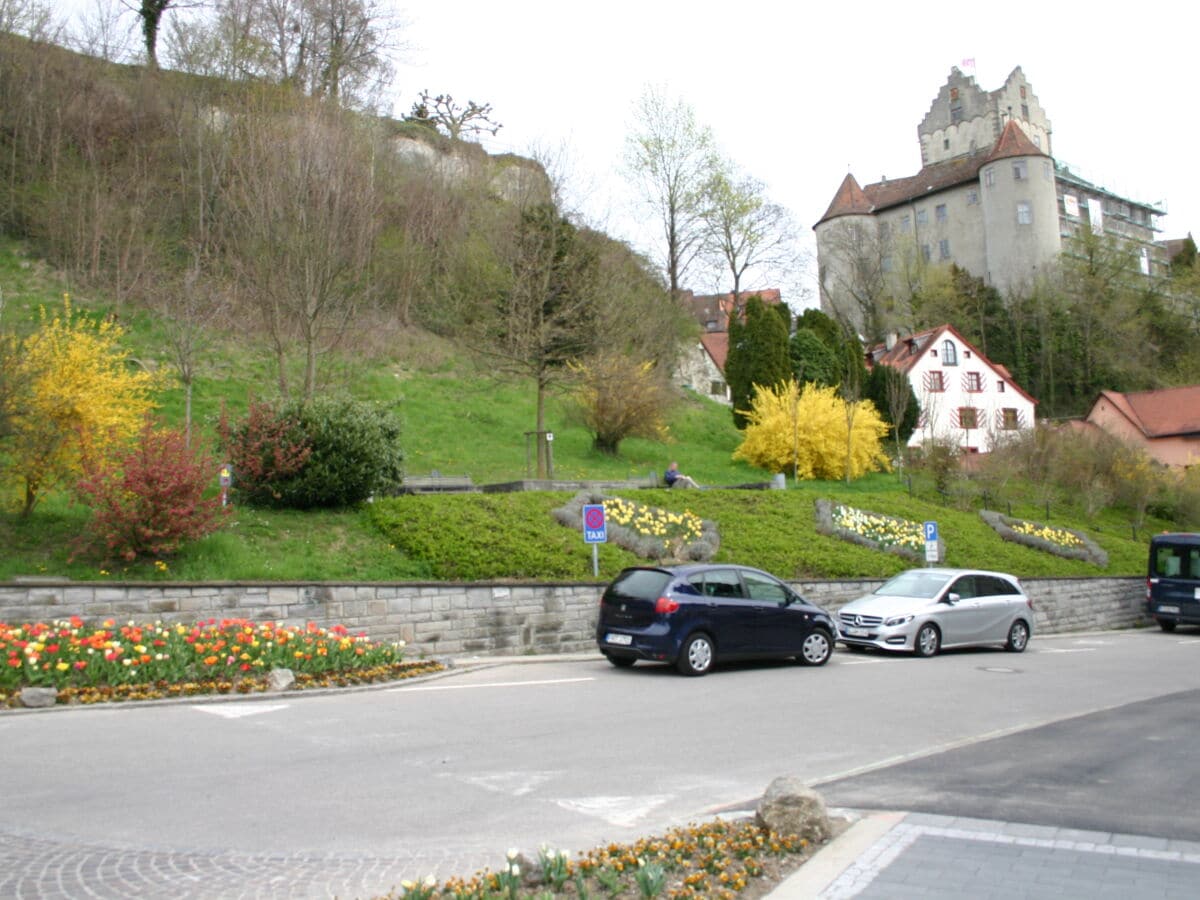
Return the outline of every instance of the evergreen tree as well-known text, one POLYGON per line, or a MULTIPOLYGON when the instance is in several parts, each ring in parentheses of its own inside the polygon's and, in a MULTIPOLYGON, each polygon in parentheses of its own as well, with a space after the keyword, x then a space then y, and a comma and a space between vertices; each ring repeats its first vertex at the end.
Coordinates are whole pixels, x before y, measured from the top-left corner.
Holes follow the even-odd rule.
POLYGON ((816 331, 810 328, 798 328, 789 340, 789 355, 794 376, 801 383, 814 383, 824 386, 833 386, 840 381, 840 366, 837 352, 822 340, 816 331))
POLYGON ((745 414, 751 407, 754 395, 754 386, 773 387, 786 381, 791 377, 791 365, 788 350, 788 333, 782 317, 768 309, 756 294, 748 300, 745 306, 743 316, 734 315, 730 317, 729 338, 729 351, 726 364, 726 379, 731 391, 734 421, 738 428, 744 428, 747 421, 745 414))
POLYGON ((898 369, 887 365, 875 365, 868 375, 864 390, 865 398, 871 400, 889 430, 896 444, 896 452, 908 441, 916 427, 919 416, 919 403, 907 376, 898 369))

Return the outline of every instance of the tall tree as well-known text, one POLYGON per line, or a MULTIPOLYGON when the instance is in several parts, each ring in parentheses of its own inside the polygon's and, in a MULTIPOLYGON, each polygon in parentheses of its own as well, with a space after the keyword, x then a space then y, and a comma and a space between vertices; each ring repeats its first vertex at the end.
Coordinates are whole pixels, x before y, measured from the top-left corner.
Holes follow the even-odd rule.
POLYGON ((682 100, 670 101, 657 89, 647 88, 640 98, 635 113, 638 121, 637 130, 626 139, 626 168, 643 190, 642 204, 656 216, 661 230, 661 262, 672 296, 678 296, 685 275, 701 247, 704 235, 703 206, 704 190, 716 163, 713 137, 710 128, 698 124, 693 109, 682 100))
POLYGON ((546 442, 546 402, 549 390, 569 376, 568 364, 586 356, 596 345, 595 310, 597 255, 581 238, 577 229, 551 204, 541 203, 522 210, 508 254, 509 277, 489 320, 485 322, 488 340, 487 348, 506 370, 532 378, 536 388, 537 477, 545 477, 548 469, 548 448, 546 442))
POLYGON ((138 0, 136 12, 141 22, 141 28, 149 66, 154 69, 158 66, 157 53, 157 44, 161 21, 165 12, 175 0, 138 0))
POLYGON ((317 393, 319 359, 342 341, 370 290, 371 265, 379 229, 380 192, 375 176, 375 135, 335 107, 305 102, 295 109, 241 118, 225 192, 224 253, 244 297, 257 309, 276 356, 280 394, 291 397, 289 362, 293 342, 298 342, 303 357, 302 396, 307 401, 317 393))
POLYGON ((773 388, 791 378, 791 365, 788 349, 788 334, 782 318, 766 306, 758 295, 754 295, 746 302, 743 315, 731 314, 729 326, 729 346, 725 372, 726 381, 730 388, 734 421, 738 428, 744 428, 749 419, 747 415, 754 398, 755 387, 773 388))
POLYGON ((464 135, 476 136, 485 133, 495 136, 503 125, 492 120, 492 105, 488 103, 481 104, 469 99, 465 106, 456 102, 450 94, 433 95, 427 90, 422 90, 407 120, 435 128, 441 127, 452 140, 462 139, 464 135))
POLYGON ((747 271, 774 267, 786 269, 797 264, 798 256, 794 224, 789 213, 782 206, 768 202, 763 183, 751 177, 734 175, 730 164, 722 163, 715 170, 705 187, 705 199, 701 212, 705 229, 705 250, 718 266, 726 270, 732 281, 732 290, 735 297, 740 296, 742 279, 747 271))

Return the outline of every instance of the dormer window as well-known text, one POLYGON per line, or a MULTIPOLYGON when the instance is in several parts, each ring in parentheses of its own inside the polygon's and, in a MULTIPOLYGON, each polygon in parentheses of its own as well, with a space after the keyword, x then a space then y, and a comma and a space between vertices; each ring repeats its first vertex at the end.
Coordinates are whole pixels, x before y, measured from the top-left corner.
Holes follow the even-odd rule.
POLYGON ((943 340, 941 357, 943 365, 948 366, 957 366, 957 353, 955 345, 950 339, 943 340))

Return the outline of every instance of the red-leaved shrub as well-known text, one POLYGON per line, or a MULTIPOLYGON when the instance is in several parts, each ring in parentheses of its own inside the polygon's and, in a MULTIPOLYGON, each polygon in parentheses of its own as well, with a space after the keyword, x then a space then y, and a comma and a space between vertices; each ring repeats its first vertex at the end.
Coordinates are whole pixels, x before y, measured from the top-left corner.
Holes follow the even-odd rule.
POLYGON ((312 453, 311 442, 296 418, 273 408, 270 404, 251 401, 245 420, 231 424, 223 406, 217 427, 221 445, 233 469, 233 484, 236 498, 253 505, 274 506, 282 497, 277 487, 303 470, 312 453))
POLYGON ((92 517, 75 550, 105 560, 132 562, 141 557, 161 558, 175 553, 186 541, 198 539, 222 527, 226 512, 217 496, 203 496, 213 482, 218 468, 209 453, 189 447, 182 431, 156 428, 148 421, 138 436, 137 442, 125 455, 109 460, 85 460, 83 476, 76 486, 78 497, 92 509, 92 517))

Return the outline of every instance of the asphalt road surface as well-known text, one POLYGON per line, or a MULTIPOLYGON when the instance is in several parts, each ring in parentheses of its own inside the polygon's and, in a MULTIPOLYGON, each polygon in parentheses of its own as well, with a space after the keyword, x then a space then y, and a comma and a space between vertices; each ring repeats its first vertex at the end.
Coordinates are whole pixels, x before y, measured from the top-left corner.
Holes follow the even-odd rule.
POLYGON ((832 805, 939 811, 1197 839, 1200 809, 1191 780, 1197 728, 1187 724, 1200 690, 1200 632, 1136 631, 1036 638, 1021 656, 992 650, 950 652, 930 660, 840 652, 821 670, 783 664, 741 665, 694 680, 653 665, 618 671, 600 658, 470 668, 444 678, 383 689, 336 694, 0 715, 0 896, 77 896, 80 883, 94 896, 345 896, 383 893, 402 877, 465 875, 502 864, 508 847, 535 849, 542 843, 573 851, 610 841, 627 841, 726 810, 751 808, 772 778, 786 773, 820 785, 832 805))

